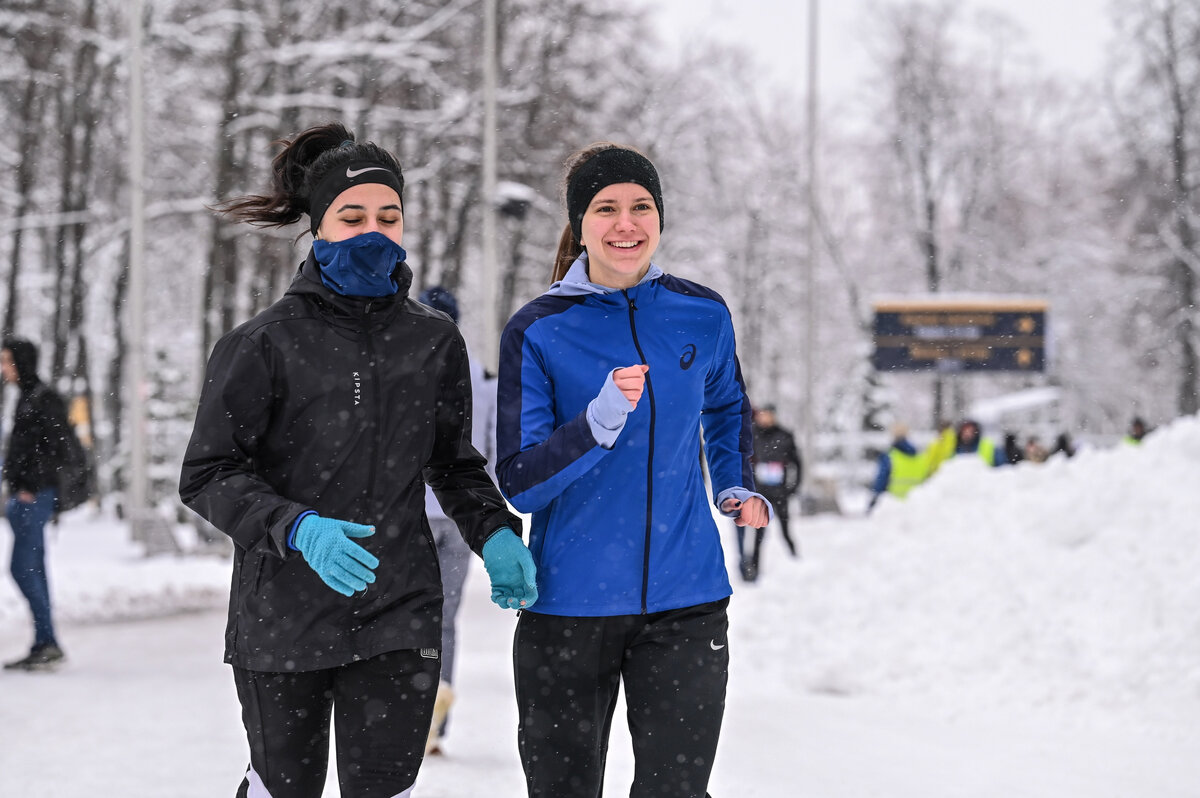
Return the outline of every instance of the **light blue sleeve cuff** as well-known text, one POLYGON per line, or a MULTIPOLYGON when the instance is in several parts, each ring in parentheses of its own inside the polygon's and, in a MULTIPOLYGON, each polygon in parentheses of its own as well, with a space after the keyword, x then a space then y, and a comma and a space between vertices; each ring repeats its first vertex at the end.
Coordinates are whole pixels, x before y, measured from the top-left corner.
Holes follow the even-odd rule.
POLYGON ((588 405, 586 415, 589 427, 596 442, 605 449, 612 449, 625 424, 626 418, 632 408, 629 401, 615 384, 613 372, 609 372, 600 393, 588 405))
POLYGON ((725 501, 731 498, 736 499, 744 504, 750 498, 758 498, 764 501, 768 509, 768 524, 774 517, 774 512, 773 507, 770 501, 760 494, 741 487, 733 487, 723 491, 716 497, 716 505, 721 515, 730 518, 737 518, 741 510, 732 513, 728 513, 721 509, 725 501))

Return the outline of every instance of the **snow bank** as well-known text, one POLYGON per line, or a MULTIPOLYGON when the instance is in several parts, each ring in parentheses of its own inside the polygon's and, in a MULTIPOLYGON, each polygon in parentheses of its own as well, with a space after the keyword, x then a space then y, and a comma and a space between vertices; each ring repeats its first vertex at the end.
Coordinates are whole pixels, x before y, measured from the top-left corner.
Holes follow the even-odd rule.
POLYGON ((1151 434, 1142 445, 1086 451, 1074 458, 990 470, 975 458, 958 457, 902 502, 886 496, 869 520, 801 520, 807 561, 785 579, 766 579, 739 611, 747 633, 776 653, 760 666, 774 668, 785 681, 816 693, 898 695, 971 706, 1044 705, 1066 710, 1168 707, 1186 701, 1200 713, 1200 421, 1194 416, 1151 434))

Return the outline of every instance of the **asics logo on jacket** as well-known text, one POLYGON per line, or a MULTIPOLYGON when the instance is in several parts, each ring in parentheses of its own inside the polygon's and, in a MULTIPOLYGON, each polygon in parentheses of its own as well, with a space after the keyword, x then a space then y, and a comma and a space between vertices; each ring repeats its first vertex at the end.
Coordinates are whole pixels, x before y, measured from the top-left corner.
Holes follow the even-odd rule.
POLYGON ((685 370, 689 369, 695 360, 697 353, 696 346, 693 344, 688 344, 684 349, 684 353, 680 356, 679 364, 681 369, 685 370))

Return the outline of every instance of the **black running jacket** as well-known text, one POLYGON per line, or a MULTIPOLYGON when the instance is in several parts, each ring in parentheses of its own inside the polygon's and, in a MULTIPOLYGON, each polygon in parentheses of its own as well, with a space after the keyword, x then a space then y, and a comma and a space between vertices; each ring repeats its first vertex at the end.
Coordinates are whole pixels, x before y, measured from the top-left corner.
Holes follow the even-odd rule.
POLYGON ((442 591, 438 559, 424 510, 426 481, 477 554, 490 534, 505 524, 520 532, 521 526, 484 470, 485 460, 471 445, 471 389, 466 347, 451 318, 407 298, 413 274, 402 262, 393 276, 402 284, 396 296, 374 299, 342 297, 322 285, 311 253, 283 299, 221 338, 211 354, 179 485, 183 502, 231 537, 235 545, 225 662, 257 671, 302 671, 328 668, 398 649, 440 648, 442 591), (297 516, 311 508, 322 516, 377 526, 374 536, 356 540, 380 559, 375 583, 349 599, 329 588, 286 541, 297 516))

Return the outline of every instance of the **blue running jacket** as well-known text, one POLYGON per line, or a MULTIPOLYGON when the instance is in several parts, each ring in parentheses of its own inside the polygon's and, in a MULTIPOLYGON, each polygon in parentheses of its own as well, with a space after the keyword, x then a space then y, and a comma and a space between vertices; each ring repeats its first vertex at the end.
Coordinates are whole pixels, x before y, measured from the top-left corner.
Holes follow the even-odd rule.
POLYGON ((501 342, 498 391, 497 474, 502 490, 516 509, 532 514, 530 548, 537 565, 539 599, 532 612, 570 616, 607 616, 658 612, 717 600, 731 595, 718 529, 712 517, 701 461, 702 436, 715 498, 736 487, 753 491, 751 413, 736 355, 732 318, 721 296, 703 286, 667 275, 654 264, 640 284, 626 290, 608 289, 588 283, 583 258, 545 294, 520 309, 507 324, 501 342), (585 413, 614 368, 649 363, 645 392, 610 449, 597 444, 585 413))

